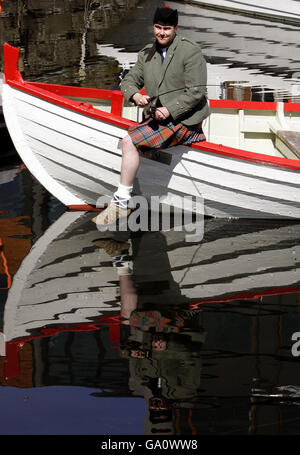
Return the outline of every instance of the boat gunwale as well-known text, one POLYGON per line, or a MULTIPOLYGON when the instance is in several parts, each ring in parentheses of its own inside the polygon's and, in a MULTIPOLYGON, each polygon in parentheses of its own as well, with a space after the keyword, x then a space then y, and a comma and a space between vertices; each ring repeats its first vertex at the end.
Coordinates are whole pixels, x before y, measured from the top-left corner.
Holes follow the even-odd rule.
MULTIPOLYGON (((19 49, 4 42, 4 74, 3 83, 29 94, 67 109, 98 120, 126 129, 138 123, 125 118, 120 115, 122 110, 123 96, 121 92, 116 90, 97 89, 54 84, 49 84, 36 82, 24 81, 18 69, 18 63, 19 49), (97 108, 94 108, 91 104, 87 104, 66 98, 65 96, 71 96, 76 97, 79 93, 83 94, 96 95, 96 99, 101 93, 101 99, 112 99, 111 113, 104 112, 97 108), (61 95, 65 91, 67 95, 61 95)), ((199 143, 192 143, 191 147, 200 151, 212 153, 242 161, 253 162, 253 163, 292 170, 300 171, 300 160, 277 157, 230 147, 205 141, 199 143)), ((276 110, 277 102, 236 101, 234 100, 209 100, 210 107, 233 109, 270 110, 276 110)), ((284 103, 284 110, 289 111, 300 112, 300 103, 284 103)))
POLYGON ((37 88, 30 82, 24 81, 17 81, 5 78, 4 83, 21 91, 62 107, 79 113, 117 126, 126 129, 137 123, 112 113, 108 113, 95 108, 91 104, 87 104, 70 99, 60 95, 57 95, 48 90, 37 88))

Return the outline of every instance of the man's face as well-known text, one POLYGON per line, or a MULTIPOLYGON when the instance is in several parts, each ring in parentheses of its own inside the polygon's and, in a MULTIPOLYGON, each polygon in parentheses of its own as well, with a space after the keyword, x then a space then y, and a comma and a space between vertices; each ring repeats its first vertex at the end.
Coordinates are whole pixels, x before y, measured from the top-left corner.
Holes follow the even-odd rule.
POLYGON ((157 339, 152 341, 152 349, 155 351, 162 351, 166 350, 167 346, 167 342, 166 341, 161 339, 157 339))
POLYGON ((165 26, 157 24, 154 24, 153 27, 154 35, 158 43, 163 47, 168 47, 174 39, 178 26, 165 26))

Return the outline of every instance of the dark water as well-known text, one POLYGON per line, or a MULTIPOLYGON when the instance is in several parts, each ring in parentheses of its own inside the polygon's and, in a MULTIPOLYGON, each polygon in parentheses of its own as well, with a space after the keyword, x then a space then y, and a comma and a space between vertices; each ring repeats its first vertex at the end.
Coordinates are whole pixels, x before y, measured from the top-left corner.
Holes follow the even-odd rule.
MULTIPOLYGON (((184 232, 144 232, 111 234, 98 232, 92 220, 94 214, 69 212, 34 180, 16 158, 13 164, 4 161, 0 173, 0 326, 6 337, 0 344, 0 391, 3 410, 0 420, 0 434, 195 435, 299 435, 300 414, 299 409, 300 381, 298 337, 300 299, 299 258, 300 222, 282 221, 230 220, 205 219, 203 241, 193 244, 186 242, 184 232)), ((123 70, 118 61, 100 53, 96 44, 125 49, 123 53, 135 53, 150 38, 152 9, 157 2, 144 0, 125 18, 127 2, 120 2, 111 9, 104 3, 78 2, 43 2, 42 7, 33 2, 20 3, 9 1, 4 5, 0 31, 1 39, 23 48, 25 78, 37 80, 111 88, 117 85, 123 70), (121 9, 125 19, 118 23, 120 13, 121 9)), ((222 84, 218 89, 221 97, 238 96, 246 99, 292 97, 290 81, 299 67, 299 46, 293 36, 300 30, 296 27, 189 7, 178 2, 170 2, 182 8, 182 26, 185 34, 200 43, 209 64, 214 66, 222 84), (249 80, 251 74, 251 87, 234 92, 225 81, 249 80), (255 35, 262 37, 259 45, 253 46, 255 35), (247 77, 240 79, 242 69, 247 77)))

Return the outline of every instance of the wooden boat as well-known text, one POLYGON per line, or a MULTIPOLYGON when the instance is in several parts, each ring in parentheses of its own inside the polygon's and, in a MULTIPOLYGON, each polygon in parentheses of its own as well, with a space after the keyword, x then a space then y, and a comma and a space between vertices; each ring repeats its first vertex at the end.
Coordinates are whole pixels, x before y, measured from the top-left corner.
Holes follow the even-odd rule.
MULTIPOLYGON (((210 100, 211 116, 203 122, 207 141, 190 146, 177 146, 153 155, 141 158, 141 164, 134 187, 135 193, 147 196, 160 196, 162 203, 174 206, 174 196, 202 196, 205 204, 205 215, 216 217, 300 218, 300 164, 299 159, 300 103, 277 103, 222 100, 210 100)), ((16 148, 23 161, 30 171, 50 193, 71 209, 87 210, 95 208, 99 196, 112 194, 118 185, 121 160, 121 139, 125 136, 128 127, 141 119, 141 112, 123 99, 121 92, 29 82, 23 80, 17 68, 18 49, 4 44, 4 60, 3 108, 7 126, 16 148)))

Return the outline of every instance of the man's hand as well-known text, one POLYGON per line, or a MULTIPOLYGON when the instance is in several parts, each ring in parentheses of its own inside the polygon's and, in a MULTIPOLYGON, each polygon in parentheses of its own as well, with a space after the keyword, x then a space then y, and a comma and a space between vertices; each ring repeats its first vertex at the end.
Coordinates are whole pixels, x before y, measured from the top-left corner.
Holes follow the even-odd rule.
POLYGON ((155 119, 158 121, 163 121, 167 119, 170 115, 170 113, 166 107, 160 107, 156 109, 155 115, 155 119))
POLYGON ((146 106, 149 102, 150 98, 148 95, 142 95, 141 93, 137 92, 132 97, 132 98, 134 102, 137 106, 142 107, 146 106))

